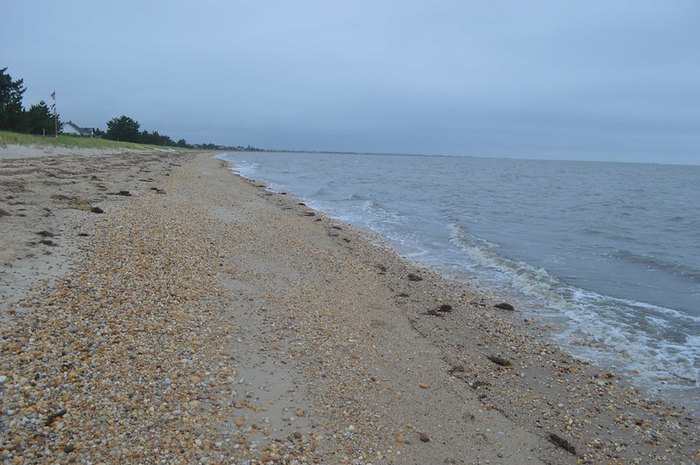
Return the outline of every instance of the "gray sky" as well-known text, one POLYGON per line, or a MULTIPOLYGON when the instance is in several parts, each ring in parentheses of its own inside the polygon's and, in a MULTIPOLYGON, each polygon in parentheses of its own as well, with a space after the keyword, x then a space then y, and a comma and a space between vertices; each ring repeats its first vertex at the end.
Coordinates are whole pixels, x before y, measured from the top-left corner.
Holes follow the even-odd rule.
POLYGON ((61 119, 104 129, 108 120, 124 114, 140 121, 142 128, 190 141, 275 148, 546 158, 700 163, 700 2, 696 0, 478 1, 309 1, 121 0, 112 2, 80 1, 1 0, 0 63, 14 77, 26 80, 25 106, 44 100, 55 90, 61 119))

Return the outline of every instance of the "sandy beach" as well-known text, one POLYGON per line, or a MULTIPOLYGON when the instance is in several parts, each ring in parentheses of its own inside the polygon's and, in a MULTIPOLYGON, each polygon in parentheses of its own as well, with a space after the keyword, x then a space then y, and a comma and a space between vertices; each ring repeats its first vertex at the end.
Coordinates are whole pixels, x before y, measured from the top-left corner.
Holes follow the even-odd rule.
POLYGON ((617 375, 571 357, 547 341, 544 330, 515 311, 495 306, 504 303, 400 258, 379 238, 313 211, 288 194, 269 192, 264 185, 238 177, 210 153, 23 154, 21 150, 0 156, 0 461, 11 463, 414 464, 688 464, 700 462, 700 444, 695 413, 648 397, 617 375))

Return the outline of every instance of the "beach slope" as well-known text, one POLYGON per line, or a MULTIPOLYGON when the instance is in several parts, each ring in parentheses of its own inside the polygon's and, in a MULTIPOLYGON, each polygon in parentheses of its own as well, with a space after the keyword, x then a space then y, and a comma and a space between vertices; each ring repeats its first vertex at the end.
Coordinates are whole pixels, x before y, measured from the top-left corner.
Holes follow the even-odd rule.
MULTIPOLYGON (((24 287, 6 287, 0 344, 0 458, 11 463, 423 463, 477 464, 692 463, 698 459, 698 434, 693 413, 646 398, 613 374, 572 358, 549 344, 534 324, 523 322, 518 312, 494 308, 498 301, 401 259, 377 238, 323 216, 286 194, 269 192, 264 186, 233 174, 209 154, 156 155, 109 168, 110 157, 93 157, 91 170, 105 189, 89 191, 90 173, 73 176, 70 186, 61 189, 85 189, 83 196, 56 192, 43 199, 21 192, 6 194, 0 207, 9 213, 0 219, 0 225, 14 225, 14 234, 0 239, 18 251, 22 234, 56 233, 36 223, 19 225, 16 205, 9 205, 20 194, 35 202, 39 213, 43 202, 68 202, 70 205, 51 209, 54 214, 70 209, 72 228, 63 227, 60 238, 74 252, 64 254, 60 273, 52 271, 46 282, 27 267, 24 287), (70 204, 70 199, 57 200, 52 195, 92 200, 70 204)), ((14 186, 28 174, 2 160, 1 186, 14 186)), ((76 161, 69 155, 57 159, 49 171, 61 181, 76 161)), ((4 274, 27 259, 39 264, 41 257, 4 256, 4 274)))

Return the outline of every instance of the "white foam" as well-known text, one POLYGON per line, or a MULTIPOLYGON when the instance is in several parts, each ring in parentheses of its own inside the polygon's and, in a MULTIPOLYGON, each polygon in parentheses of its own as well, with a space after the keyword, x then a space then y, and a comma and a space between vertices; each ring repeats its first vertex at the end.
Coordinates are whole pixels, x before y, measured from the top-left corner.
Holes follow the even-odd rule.
POLYGON ((642 323, 651 324, 652 330, 669 331, 679 327, 679 320, 697 325, 700 319, 675 310, 646 303, 616 298, 567 285, 549 274, 545 269, 533 267, 525 263, 511 260, 498 254, 496 248, 473 237, 460 225, 453 224, 450 228, 451 241, 462 250, 468 258, 480 267, 481 277, 496 284, 500 288, 514 293, 514 298, 520 299, 539 310, 538 315, 555 317, 562 327, 556 337, 557 341, 576 353, 595 360, 601 360, 627 371, 640 372, 641 383, 655 388, 659 379, 676 379, 700 387, 700 336, 686 336, 685 344, 676 344, 656 334, 647 332, 642 323))

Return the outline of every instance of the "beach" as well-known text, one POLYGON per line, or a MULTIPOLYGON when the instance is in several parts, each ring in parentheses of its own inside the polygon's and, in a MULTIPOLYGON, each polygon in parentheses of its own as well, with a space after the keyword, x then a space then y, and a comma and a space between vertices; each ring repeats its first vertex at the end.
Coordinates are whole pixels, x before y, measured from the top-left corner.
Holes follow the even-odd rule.
POLYGON ((518 302, 503 302, 399 257, 381 238, 325 216, 285 193, 270 192, 263 184, 237 176, 211 153, 183 152, 48 154, 27 157, 20 150, 0 157, 0 308, 2 324, 0 370, 0 458, 8 463, 203 463, 502 464, 697 463, 700 459, 697 422, 694 412, 650 398, 613 373, 573 358, 548 342, 545 329, 518 313, 518 302))

